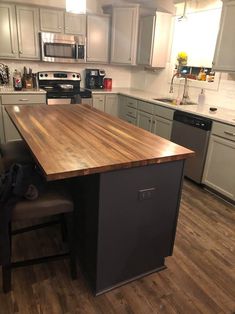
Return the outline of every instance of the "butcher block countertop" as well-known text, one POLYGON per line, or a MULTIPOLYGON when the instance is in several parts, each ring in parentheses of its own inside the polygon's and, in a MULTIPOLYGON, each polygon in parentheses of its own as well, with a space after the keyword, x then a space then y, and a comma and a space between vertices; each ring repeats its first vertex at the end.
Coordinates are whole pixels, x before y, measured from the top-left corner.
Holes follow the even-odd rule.
POLYGON ((87 105, 63 105, 57 106, 39 105, 31 105, 18 106, 8 105, 6 110, 13 122, 28 145, 43 171, 48 181, 115 170, 118 169, 134 167, 157 163, 161 163, 184 159, 193 155, 193 152, 187 149, 146 131, 91 107, 87 105))

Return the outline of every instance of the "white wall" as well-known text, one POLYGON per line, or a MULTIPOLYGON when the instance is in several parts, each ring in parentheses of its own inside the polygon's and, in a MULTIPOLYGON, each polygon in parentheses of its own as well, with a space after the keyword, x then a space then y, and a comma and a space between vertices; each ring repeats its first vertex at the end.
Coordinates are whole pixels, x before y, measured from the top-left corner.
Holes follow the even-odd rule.
POLYGON ((113 87, 130 87, 131 81, 131 72, 129 67, 113 66, 108 65, 90 64, 83 64, 79 65, 75 64, 53 63, 39 62, 32 62, 10 61, 4 60, 3 62, 9 66, 10 70, 10 78, 12 82, 12 74, 16 68, 22 72, 24 66, 32 68, 34 74, 35 73, 41 71, 72 71, 77 72, 81 74, 81 87, 84 87, 85 81, 85 68, 105 69, 106 73, 106 77, 109 77, 113 79, 113 87))

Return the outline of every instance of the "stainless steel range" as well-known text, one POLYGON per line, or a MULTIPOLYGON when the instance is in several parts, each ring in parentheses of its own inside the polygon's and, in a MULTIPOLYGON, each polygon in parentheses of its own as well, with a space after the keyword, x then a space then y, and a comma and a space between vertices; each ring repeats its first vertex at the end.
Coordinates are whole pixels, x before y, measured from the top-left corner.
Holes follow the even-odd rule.
POLYGON ((80 88, 80 84, 81 78, 80 74, 76 72, 54 71, 45 71, 41 72, 38 72, 39 87, 47 91, 47 105, 70 104, 75 104, 86 103, 91 104, 92 95, 90 90, 80 88))

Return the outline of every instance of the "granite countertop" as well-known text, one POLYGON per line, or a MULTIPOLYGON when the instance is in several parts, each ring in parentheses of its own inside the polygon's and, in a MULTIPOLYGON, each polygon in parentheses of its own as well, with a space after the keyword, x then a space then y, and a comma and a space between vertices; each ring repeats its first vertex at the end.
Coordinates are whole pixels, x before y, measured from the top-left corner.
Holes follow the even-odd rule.
POLYGON ((13 94, 33 94, 31 95, 36 94, 46 94, 46 91, 41 89, 23 89, 19 91, 15 91, 13 88, 13 87, 0 86, 0 95, 13 94))
POLYGON ((111 90, 92 90, 92 94, 100 94, 104 93, 111 94, 119 94, 131 97, 156 104, 175 110, 179 110, 197 115, 209 118, 215 121, 218 121, 223 123, 227 123, 235 126, 235 110, 229 109, 224 108, 216 106, 217 111, 211 112, 210 109, 211 105, 201 105, 203 106, 195 105, 176 105, 164 103, 153 99, 156 98, 167 97, 164 95, 158 94, 135 89, 127 88, 114 88, 111 90))

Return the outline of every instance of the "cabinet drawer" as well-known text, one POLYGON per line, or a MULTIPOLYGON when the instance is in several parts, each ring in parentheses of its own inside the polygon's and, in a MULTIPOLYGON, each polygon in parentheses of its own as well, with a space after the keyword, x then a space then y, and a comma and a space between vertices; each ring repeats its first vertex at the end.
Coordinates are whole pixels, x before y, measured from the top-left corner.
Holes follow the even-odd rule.
POLYGON ((142 101, 138 101, 138 109, 145 112, 152 114, 153 113, 153 109, 154 105, 150 103, 142 101))
POLYGON ((137 122, 136 118, 134 118, 130 116, 125 116, 125 121, 126 121, 131 124, 136 125, 137 123, 137 122))
POLYGON ((44 104, 46 103, 46 99, 45 95, 36 95, 22 94, 18 94, 16 95, 2 95, 2 104, 4 105, 8 105, 8 104, 12 105, 19 104, 40 104, 44 104))
POLYGON ((125 102, 127 106, 134 108, 138 109, 137 108, 137 99, 132 98, 128 97, 126 97, 126 102, 125 102))
POLYGON ((169 109, 161 106, 155 105, 154 106, 154 115, 156 115, 164 118, 169 120, 173 120, 174 110, 169 109))
POLYGON ((215 134, 221 137, 235 141, 235 126, 225 124, 217 122, 213 122, 212 130, 212 134, 215 134))
POLYGON ((135 118, 137 117, 137 110, 134 108, 128 107, 130 106, 125 106, 124 110, 124 114, 135 118))

